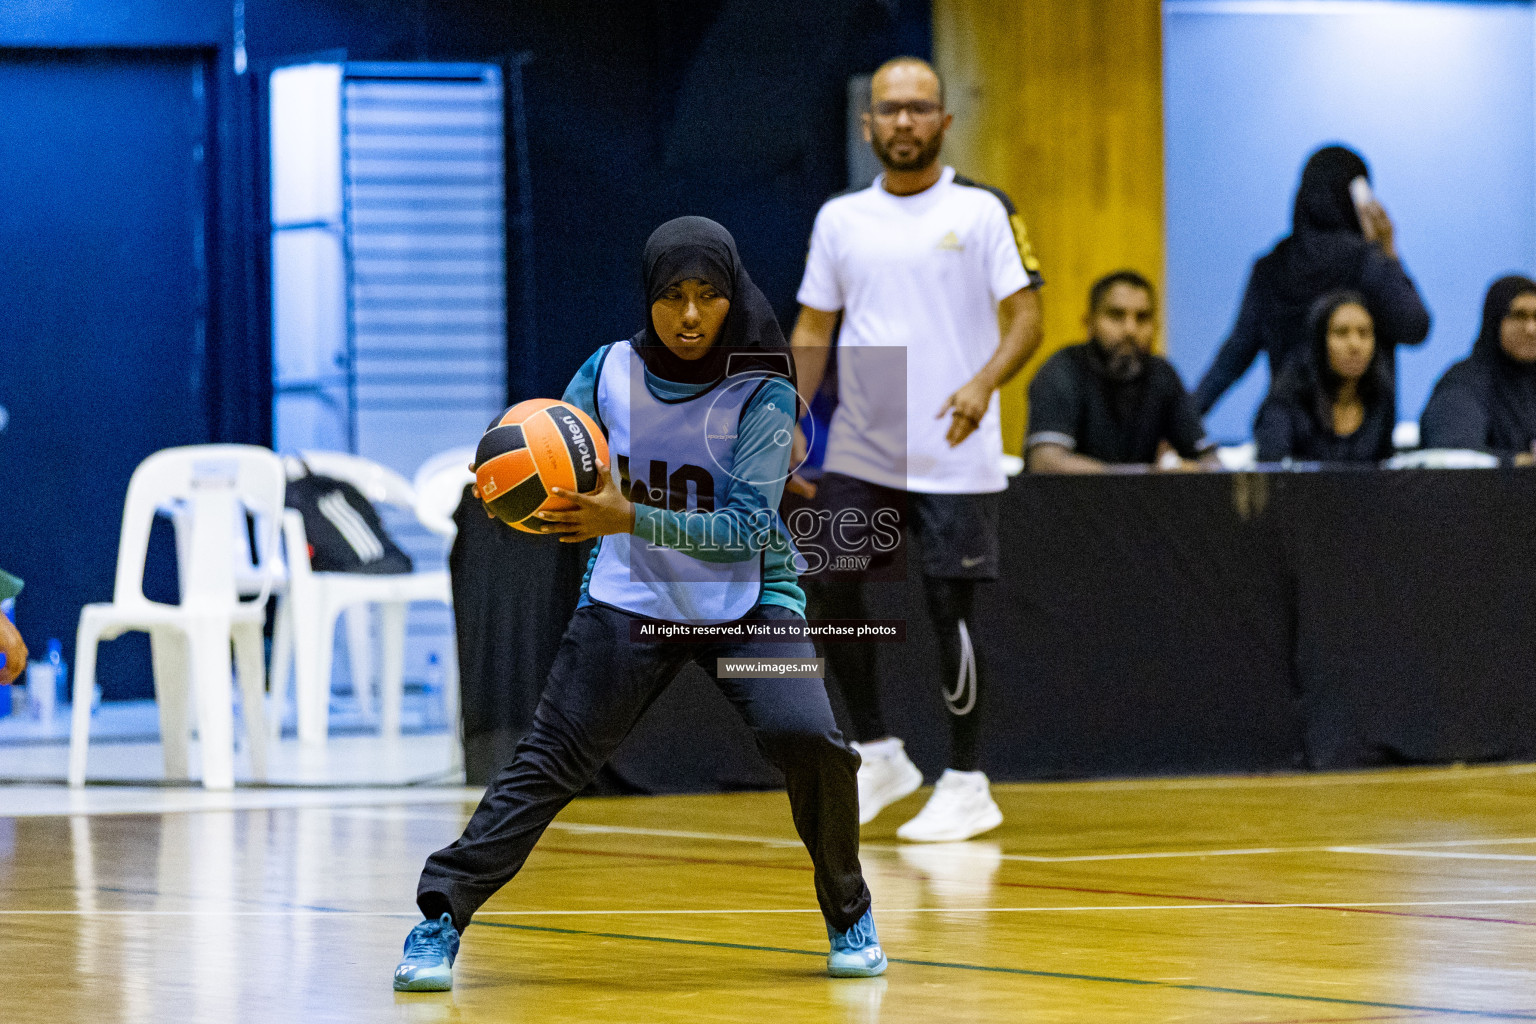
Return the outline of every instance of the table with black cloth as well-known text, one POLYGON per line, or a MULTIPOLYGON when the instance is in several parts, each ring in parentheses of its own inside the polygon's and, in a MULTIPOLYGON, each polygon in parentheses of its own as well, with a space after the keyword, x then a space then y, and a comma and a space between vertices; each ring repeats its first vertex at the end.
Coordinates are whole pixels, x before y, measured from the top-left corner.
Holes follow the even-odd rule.
MULTIPOLYGON (((1536 470, 1494 470, 1349 471, 1020 477, 1011 481, 1002 510, 1002 580, 981 587, 975 637, 991 673, 983 766, 995 780, 1337 768, 1536 757, 1536 470)), ((452 561, 461 655, 469 780, 485 782, 527 722, 579 584, 584 558, 576 550, 492 524, 472 501, 460 510, 461 530, 452 561)), ((747 731, 707 678, 691 668, 649 712, 616 756, 603 784, 613 790, 679 792, 772 786, 776 775, 756 754, 747 731)), ((948 748, 935 645, 915 584, 873 584, 871 615, 907 620, 907 642, 879 645, 888 723, 930 778, 944 767, 948 748)))

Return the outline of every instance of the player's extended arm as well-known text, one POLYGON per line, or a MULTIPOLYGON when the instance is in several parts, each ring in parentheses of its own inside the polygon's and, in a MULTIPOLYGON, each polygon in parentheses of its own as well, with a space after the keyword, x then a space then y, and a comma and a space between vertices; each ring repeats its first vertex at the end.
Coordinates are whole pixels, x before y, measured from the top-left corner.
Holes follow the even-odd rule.
POLYGON ((1041 303, 1037 288, 1025 287, 1004 298, 999 304, 1000 343, 994 354, 972 380, 950 396, 938 412, 938 419, 954 410, 947 437, 950 446, 958 445, 976 429, 990 404, 993 392, 1013 378, 1039 347, 1042 335, 1041 303))

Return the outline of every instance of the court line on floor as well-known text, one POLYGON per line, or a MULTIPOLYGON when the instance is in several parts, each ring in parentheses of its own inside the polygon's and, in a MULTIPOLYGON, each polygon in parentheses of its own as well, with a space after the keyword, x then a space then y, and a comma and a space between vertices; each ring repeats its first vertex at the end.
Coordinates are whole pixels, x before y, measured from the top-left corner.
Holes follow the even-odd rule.
MULTIPOLYGON (((1313 846, 1244 848, 1212 850, 1153 851, 1124 853, 1052 856, 1046 855, 1002 854, 1000 859, 1036 863, 1080 863, 1108 861, 1246 856, 1276 854, 1313 853, 1391 854, 1402 850, 1402 855, 1413 855, 1412 849, 1479 844, 1494 845, 1536 844, 1536 838, 1520 837, 1493 840, 1470 840, 1387 843, 1364 846, 1325 845, 1313 846)), ((1536 855, 1484 855, 1447 852, 1442 854, 1425 853, 1426 856, 1466 857, 1472 858, 1536 860, 1536 855)), ((865 844, 864 849, 899 850, 902 846, 889 844, 865 844)))
MULTIPOLYGON (((631 851, 607 851, 545 845, 537 848, 550 852, 585 856, 698 864, 738 866, 771 870, 813 871, 812 865, 802 863, 790 864, 631 851)), ((997 887, 1177 900, 1196 903, 1229 904, 1237 906, 1269 906, 1269 901, 1229 899, 1199 895, 1172 894, 1146 891, 1002 881, 988 881, 986 885, 997 887)), ((1362 907, 1334 906, 1321 906, 1315 903, 1300 903, 1295 908, 1333 910, 1338 912, 1414 918, 1502 924, 1525 927, 1536 927, 1536 921, 1527 921, 1466 915, 1436 914, 1362 907)), ((913 880, 924 881, 928 877, 918 870, 908 874, 913 880)))
MULTIPOLYGON (((1307 853, 1389 854, 1397 849, 1536 844, 1536 837, 1504 837, 1454 840, 1431 840, 1373 843, 1366 845, 1327 845, 1285 846, 1058 855, 1004 853, 961 849, 961 844, 940 844, 947 855, 1043 864, 1155 859, 1181 859, 1307 853)), ((574 822, 554 821, 547 827, 551 830, 590 835, 610 834, 750 844, 773 848, 799 848, 803 844, 797 839, 713 832, 574 822)), ((352 808, 341 812, 348 816, 391 820, 464 822, 463 816, 421 815, 400 811, 380 812, 372 809, 352 808)), ((864 843, 860 849, 879 852, 934 848, 910 844, 864 843)), ((1489 857, 1475 859, 1536 859, 1536 855, 1489 857)))
MULTIPOLYGON (((460 793, 442 793, 460 787, 362 784, 298 785, 267 788, 243 787, 232 795, 158 784, 158 780, 146 779, 132 784, 97 786, 97 792, 112 790, 140 796, 140 800, 128 806, 96 806, 87 789, 65 807, 18 806, 6 799, 0 817, 135 814, 178 814, 225 810, 250 810, 293 806, 283 794, 291 794, 309 806, 345 807, 368 803, 414 806, 457 803, 474 804, 480 799, 484 788, 465 786, 460 793), (350 794, 384 789, 392 792, 386 800, 359 800, 350 794), (194 796, 210 802, 199 806, 187 803, 194 796), (143 794, 164 794, 151 799, 143 794)), ((1104 780, 1044 781, 998 784, 994 791, 1044 793, 1065 790, 1096 792, 1182 791, 1218 789, 1312 788, 1317 787, 1454 782, 1515 777, 1536 773, 1536 763, 1459 768, 1443 767, 1382 769, 1303 774, 1104 780)), ((60 788, 53 780, 16 778, 0 788, 0 798, 10 796, 3 789, 50 792, 60 788)))
MULTIPOLYGON (((1389 907, 1515 905, 1536 905, 1536 899, 1491 899, 1485 900, 1265 903, 1232 901, 1196 904, 1037 906, 1005 907, 959 907, 877 908, 881 914, 908 914, 949 913, 962 914, 1213 910, 1347 909, 1389 907)), ((509 916, 522 915, 572 916, 645 915, 820 913, 818 908, 791 909, 764 908, 739 910, 711 909, 611 910, 606 909, 511 911, 478 911, 477 915, 509 916)))
MULTIPOLYGON (((1228 902, 1203 904, 1022 906, 878 908, 880 915, 919 914, 955 914, 1052 913, 1223 910, 1344 909, 1372 907, 1424 906, 1536 905, 1536 899, 1335 903, 1258 903, 1228 902)), ((82 908, 37 910, 0 909, 0 916, 141 916, 272 917, 347 916, 411 918, 418 915, 407 911, 368 911, 316 906, 287 905, 282 909, 251 910, 219 909, 119 909, 82 908)), ((819 907, 797 908, 625 908, 476 911, 476 917, 565 916, 677 916, 820 914, 819 907)), ((235 903, 261 903, 255 900, 171 895, 164 898, 235 903)), ((135 894, 160 897, 157 893, 143 892, 135 894)))
POLYGON ((1430 858, 1511 861, 1536 861, 1536 855, 1482 853, 1447 850, 1365 847, 1334 847, 1331 852, 1391 856, 1430 858))
POLYGON ((1362 1016, 1296 1019, 1285 1021, 1258 1021, 1236 1022, 1234 1024, 1363 1024, 1376 1021, 1393 1021, 1417 1019, 1438 1014, 1431 1012, 1415 1012, 1404 1014, 1395 1014, 1362 1016))
POLYGON ((480 798, 480 791, 457 785, 423 786, 336 785, 325 787, 245 787, 224 792, 167 785, 122 786, 102 785, 75 790, 56 785, 0 782, 0 817, 107 817, 145 815, 169 816, 173 815, 278 810, 330 809, 338 811, 377 806, 401 806, 424 807, 474 803, 480 798))
MULTIPOLYGON (((1005 974, 1054 980, 1080 981, 1217 994, 1235 995, 1326 1004, 1411 1011, 1503 1020, 1536 1020, 1536 1014, 1429 1006, 1268 991, 1264 990, 1165 982, 1149 979, 1126 978, 941 961, 933 961, 892 957, 890 963, 953 970, 1005 974)), ((576 936, 761 952, 769 952, 825 958, 826 952, 792 948, 607 932, 486 921, 478 923, 485 927, 576 936)))
MULTIPOLYGON (((1033 883, 995 881, 990 884, 1002 887, 1072 892, 1105 895, 1135 896, 1207 903, 1218 903, 1242 906, 1264 906, 1275 905, 1268 901, 1241 900, 1200 895, 1191 895, 1073 886, 1056 886, 1033 883)), ((1347 913, 1482 923, 1493 923, 1525 927, 1536 927, 1536 922, 1468 915, 1436 914, 1375 908, 1368 906, 1331 905, 1315 903, 1302 903, 1295 905, 1300 908, 1332 910, 1347 913)))
MULTIPOLYGON (((960 844, 937 844, 933 846, 910 844, 862 843, 860 849, 890 853, 904 849, 932 849, 944 847, 947 854, 1032 863, 1067 863, 1151 859, 1176 859, 1298 853, 1373 853, 1401 849, 1495 845, 1536 844, 1536 837, 1502 837, 1487 839, 1433 840, 1374 843, 1367 845, 1328 844, 1324 845, 1255 847, 1194 850, 1175 850, 1093 854, 1039 855, 963 850, 960 844)), ((555 821, 548 828, 578 834, 613 834, 753 844, 776 848, 796 848, 802 845, 798 839, 748 835, 555 821)))
POLYGON ((1014 787, 1039 791, 1064 790, 1108 791, 1187 790, 1260 788, 1309 788, 1354 785, 1378 785, 1438 782, 1514 777, 1536 773, 1536 762, 1468 767, 1441 766, 1386 768, 1310 773, 1290 773, 1270 775, 1211 776, 1193 778, 1045 781, 996 784, 993 789, 1006 791, 1014 787))

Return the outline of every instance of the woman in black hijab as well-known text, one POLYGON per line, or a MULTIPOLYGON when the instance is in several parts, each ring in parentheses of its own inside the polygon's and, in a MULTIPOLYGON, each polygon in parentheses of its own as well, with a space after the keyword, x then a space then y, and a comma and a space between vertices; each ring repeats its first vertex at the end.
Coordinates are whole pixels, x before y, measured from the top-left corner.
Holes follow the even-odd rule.
POLYGON ((666 222, 652 233, 643 251, 643 269, 646 304, 645 326, 630 341, 650 372, 663 380, 692 385, 716 384, 728 373, 734 376, 753 369, 790 376, 794 370, 790 350, 770 304, 743 267, 733 238, 723 226, 705 217, 685 216, 666 222), (661 341, 651 311, 668 290, 689 279, 706 282, 730 304, 718 341, 700 354, 676 354, 661 341))
POLYGON ((1536 440, 1536 280, 1512 274, 1493 282, 1486 295, 1480 332, 1468 358, 1450 367, 1437 384, 1421 417, 1421 444, 1426 448, 1472 449, 1493 453, 1519 464, 1530 464, 1536 440))
POLYGON ((1378 462, 1392 455, 1393 412, 1391 398, 1392 380, 1380 347, 1376 344, 1373 320, 1360 293, 1341 290, 1325 294, 1314 306, 1308 320, 1309 347, 1303 357, 1293 359, 1260 408, 1254 428, 1258 462, 1275 462, 1287 459, 1336 463, 1378 462))
POLYGON ((790 467, 790 439, 797 409, 784 338, 766 301, 745 272, 729 232, 711 220, 691 216, 671 221, 654 232, 645 248, 646 325, 630 339, 602 347, 580 370, 563 397, 603 425, 614 465, 639 470, 625 487, 598 461, 599 486, 588 494, 554 489, 574 510, 540 512, 550 531, 566 542, 598 538, 579 600, 556 655, 530 727, 509 764, 495 776, 460 839, 429 857, 418 883, 417 903, 426 918, 411 931, 393 983, 397 991, 449 990, 460 934, 478 908, 514 877, 553 818, 599 771, 640 718, 691 661, 710 675, 749 725, 761 753, 783 772, 793 821, 813 863, 813 882, 830 941, 827 972, 835 977, 871 977, 886 969, 858 856, 858 757, 838 731, 822 679, 717 674, 720 660, 814 659, 791 547, 776 511, 790 467))
POLYGON ((1336 145, 1319 149, 1307 161, 1294 202, 1292 233, 1254 265, 1233 329, 1195 392, 1196 405, 1203 416, 1246 371, 1261 350, 1268 354, 1271 381, 1279 381, 1292 357, 1307 349, 1307 314, 1319 297, 1338 288, 1362 293, 1375 322, 1376 338, 1389 374, 1395 369, 1395 345, 1416 345, 1426 340, 1431 317, 1396 254, 1391 221, 1374 200, 1357 210, 1349 185, 1356 178, 1370 179, 1366 163, 1355 151, 1336 145))

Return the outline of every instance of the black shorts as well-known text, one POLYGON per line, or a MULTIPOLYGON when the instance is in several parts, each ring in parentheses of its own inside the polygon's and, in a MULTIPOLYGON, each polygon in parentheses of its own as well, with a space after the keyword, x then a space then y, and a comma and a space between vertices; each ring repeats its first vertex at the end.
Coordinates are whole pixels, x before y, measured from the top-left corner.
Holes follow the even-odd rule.
POLYGON ((921 570, 925 576, 944 579, 997 580, 999 573, 999 518, 1001 493, 942 494, 915 492, 883 486, 838 473, 826 473, 819 480, 817 495, 810 505, 791 514, 787 523, 804 560, 803 576, 828 579, 905 579, 906 529, 914 532, 921 554, 921 570))

